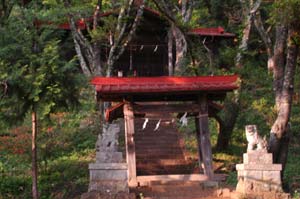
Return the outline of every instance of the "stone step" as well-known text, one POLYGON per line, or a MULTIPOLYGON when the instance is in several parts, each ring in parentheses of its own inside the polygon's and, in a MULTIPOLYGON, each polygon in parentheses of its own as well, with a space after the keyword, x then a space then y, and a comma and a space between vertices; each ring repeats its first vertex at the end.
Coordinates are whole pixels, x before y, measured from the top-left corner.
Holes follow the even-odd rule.
POLYGON ((183 154, 184 152, 179 148, 153 148, 155 149, 151 148, 140 148, 136 147, 136 153, 139 154, 183 154))
POLYGON ((148 170, 142 169, 137 169, 137 175, 141 175, 145 176, 150 175, 158 175, 175 174, 190 174, 197 173, 197 172, 191 169, 169 169, 167 168, 163 169, 159 169, 153 168, 155 169, 146 169, 148 170))
POLYGON ((174 150, 178 149, 182 150, 182 147, 178 146, 177 146, 174 144, 168 144, 170 145, 166 144, 158 145, 159 144, 147 145, 138 144, 134 146, 136 146, 136 149, 163 149, 161 150, 166 149, 174 149, 174 150))
POLYGON ((178 168, 174 169, 170 168, 158 168, 148 169, 146 170, 142 168, 137 168, 137 174, 140 175, 145 175, 143 176, 152 175, 158 175, 175 174, 191 174, 199 172, 196 170, 198 169, 194 169, 178 168))
POLYGON ((178 198, 191 199, 195 199, 209 197, 215 196, 216 198, 218 194, 214 193, 214 190, 205 190, 202 185, 185 185, 181 186, 177 185, 176 186, 172 185, 173 186, 163 185, 154 185, 156 186, 146 187, 139 190, 139 191, 144 197, 155 198, 172 198, 180 199, 178 198))
POLYGON ((179 138, 173 137, 162 136, 158 136, 156 137, 142 137, 144 138, 135 137, 135 142, 138 143, 157 143, 155 142, 162 143, 179 143, 179 138))
POLYGON ((152 136, 136 137, 135 136, 135 141, 138 142, 149 142, 153 141, 153 142, 157 141, 162 142, 168 142, 166 143, 172 142, 176 142, 178 143, 179 138, 177 137, 172 137, 167 135, 163 135, 159 136, 154 135, 152 136))
POLYGON ((142 160, 155 159, 155 160, 160 159, 184 159, 184 155, 182 154, 155 154, 151 153, 147 154, 143 153, 143 154, 136 153, 136 159, 142 160))
POLYGON ((162 147, 166 146, 170 147, 174 146, 172 147, 179 147, 181 146, 179 142, 176 140, 173 141, 171 140, 166 141, 162 140, 141 140, 134 142, 137 144, 135 145, 144 146, 153 146, 162 147))
POLYGON ((171 146, 158 147, 160 146, 146 146, 136 145, 136 151, 148 151, 152 152, 157 151, 170 151, 185 152, 181 149, 183 148, 171 146))
POLYGON ((176 148, 180 149, 184 148, 179 145, 180 144, 174 143, 157 143, 145 144, 137 143, 135 146, 139 148, 153 148, 162 149, 167 148, 165 149, 172 148, 176 148))
MULTIPOLYGON (((170 165, 176 165, 185 164, 192 163, 188 161, 187 161, 184 159, 160 159, 156 160, 158 159, 153 160, 147 159, 149 160, 139 160, 138 164, 153 164, 170 165)), ((191 164, 195 164, 195 162, 192 162, 193 163, 191 164)))

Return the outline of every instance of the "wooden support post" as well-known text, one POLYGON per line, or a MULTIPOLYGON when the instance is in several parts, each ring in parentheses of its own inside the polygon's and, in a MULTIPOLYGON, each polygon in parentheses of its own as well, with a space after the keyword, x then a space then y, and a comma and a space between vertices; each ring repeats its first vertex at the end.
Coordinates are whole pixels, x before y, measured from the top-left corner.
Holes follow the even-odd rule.
POLYGON ((129 187, 133 187, 137 186, 136 173, 136 154, 135 150, 134 131, 134 115, 133 111, 132 104, 128 103, 125 103, 123 108, 125 124, 125 131, 126 151, 126 159, 128 166, 128 183, 129 187))
POLYGON ((198 159, 199 167, 200 169, 204 170, 203 160, 202 153, 201 145, 200 130, 199 121, 197 117, 195 119, 196 135, 198 146, 198 159))
POLYGON ((213 171, 212 160, 212 151, 210 139, 209 125, 208 116, 208 104, 207 97, 206 95, 202 95, 198 97, 198 102, 200 106, 200 111, 198 115, 198 131, 197 133, 200 139, 199 140, 200 147, 199 147, 201 151, 202 159, 204 166, 204 174, 208 176, 209 179, 213 179, 213 175, 214 175, 213 171))

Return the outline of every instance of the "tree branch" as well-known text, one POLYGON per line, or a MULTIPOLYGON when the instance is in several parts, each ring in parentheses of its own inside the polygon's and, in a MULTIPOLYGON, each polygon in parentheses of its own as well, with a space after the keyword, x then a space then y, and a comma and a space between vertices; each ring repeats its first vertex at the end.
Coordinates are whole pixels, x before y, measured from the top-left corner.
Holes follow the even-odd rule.
POLYGON ((86 60, 84 58, 83 54, 81 50, 81 48, 78 42, 74 37, 73 39, 74 43, 76 52, 80 63, 81 68, 84 74, 88 77, 89 77, 93 74, 92 73, 86 62, 86 60))
POLYGON ((258 11, 255 16, 254 19, 254 23, 256 28, 264 43, 265 44, 268 57, 268 67, 269 71, 272 71, 274 68, 273 55, 274 55, 272 47, 273 45, 270 37, 268 33, 265 29, 261 18, 260 12, 258 11))
POLYGON ((95 11, 94 10, 93 21, 93 30, 97 30, 96 29, 98 25, 98 16, 100 12, 100 11, 102 8, 102 0, 98 0, 95 11))
POLYGON ((126 35, 125 30, 126 30, 128 26, 128 22, 124 23, 124 17, 129 16, 133 5, 133 0, 131 0, 129 3, 127 11, 124 7, 124 10, 121 9, 119 14, 118 21, 117 29, 116 33, 119 33, 117 39, 113 44, 110 50, 108 60, 107 66, 108 64, 107 72, 106 76, 111 76, 112 68, 114 63, 123 53, 125 49, 125 48, 132 39, 133 36, 135 32, 143 14, 145 4, 145 0, 143 0, 138 9, 134 20, 131 26, 131 28, 128 34, 129 35, 126 35))

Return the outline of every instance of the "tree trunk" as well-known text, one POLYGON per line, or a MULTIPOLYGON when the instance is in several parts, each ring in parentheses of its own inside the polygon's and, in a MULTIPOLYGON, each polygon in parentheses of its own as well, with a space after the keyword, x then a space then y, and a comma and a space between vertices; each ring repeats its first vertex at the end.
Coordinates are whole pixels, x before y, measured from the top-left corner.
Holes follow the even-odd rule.
POLYGON ((94 44, 93 42, 93 55, 92 66, 93 64, 92 68, 94 69, 93 73, 94 77, 96 75, 102 76, 105 75, 102 73, 104 73, 102 69, 103 67, 101 65, 101 51, 99 42, 95 42, 94 44))
POLYGON ((118 60, 120 56, 121 56, 132 39, 141 20, 144 10, 145 4, 145 0, 141 1, 141 2, 137 11, 134 19, 132 23, 133 24, 130 24, 126 21, 123 20, 126 18, 130 18, 130 13, 132 8, 133 2, 133 0, 130 0, 128 4, 128 8, 124 7, 122 7, 119 14, 118 21, 116 29, 117 34, 115 38, 117 39, 113 42, 113 44, 110 49, 109 56, 107 62, 107 67, 106 76, 112 76, 113 66, 116 60, 118 60), (126 28, 130 27, 130 30, 126 32, 126 28))
POLYGON ((78 57, 79 62, 81 67, 81 69, 85 76, 90 77, 91 77, 92 73, 89 68, 88 65, 88 64, 85 59, 80 45, 76 39, 76 38, 73 37, 74 44, 75 46, 75 50, 78 57))
POLYGON ((174 74, 174 66, 173 51, 173 37, 171 29, 171 27, 168 33, 168 74, 169 76, 173 76, 174 74))
POLYGON ((179 28, 174 25, 172 25, 172 30, 175 41, 176 51, 175 69, 176 73, 179 75, 181 75, 183 72, 183 64, 185 55, 187 51, 187 42, 184 34, 179 28))
POLYGON ((222 151, 228 149, 229 143, 236 120, 238 116, 239 112, 239 104, 235 102, 232 102, 226 106, 225 115, 224 113, 225 117, 223 120, 218 116, 215 116, 215 118, 219 124, 220 125, 219 132, 217 140, 216 148, 218 151, 222 151))
POLYGON ((236 56, 236 66, 237 68, 241 68, 242 67, 243 53, 245 53, 248 49, 248 44, 250 36, 250 32, 252 27, 253 18, 251 14, 249 14, 246 19, 245 22, 245 26, 243 30, 243 34, 242 41, 241 41, 239 46, 239 50, 236 56))
POLYGON ((269 71, 273 71, 274 69, 274 64, 273 57, 274 55, 272 47, 272 42, 270 37, 265 29, 262 21, 260 12, 258 11, 255 16, 254 19, 254 23, 257 30, 261 37, 264 42, 265 45, 268 58, 268 62, 267 65, 269 71))
POLYGON ((32 195, 33 199, 37 199, 39 198, 38 194, 37 177, 38 176, 37 157, 36 139, 37 135, 37 115, 34 109, 33 108, 32 115, 32 195))
POLYGON ((254 4, 253 0, 246 1, 244 0, 240 0, 244 8, 244 12, 246 16, 245 19, 244 25, 243 34, 242 40, 239 46, 239 50, 236 57, 236 67, 240 68, 242 67, 243 53, 247 51, 248 49, 248 44, 250 37, 250 33, 252 28, 254 17, 254 16, 259 8, 261 3, 261 0, 257 0, 254 4))
POLYGON ((281 94, 284 76, 284 68, 285 56, 285 52, 287 37, 287 27, 284 25, 279 25, 277 26, 276 27, 276 39, 274 49, 274 55, 273 59, 274 63, 273 72, 273 87, 275 94, 275 100, 277 111, 279 110, 280 106, 281 98, 281 94))
MULTIPOLYGON (((271 129, 271 133, 269 145, 269 149, 273 154, 274 162, 280 163, 285 167, 287 157, 289 140, 289 122, 291 111, 292 102, 293 96, 295 71, 297 62, 298 50, 299 46, 292 40, 298 33, 291 27, 288 32, 288 38, 287 55, 287 59, 285 67, 284 74, 283 75, 283 69, 278 67, 280 74, 278 75, 282 75, 282 80, 278 76, 274 76, 274 78, 278 78, 275 85, 277 90, 276 91, 276 102, 278 109, 278 115, 271 129), (281 81, 281 85, 279 84, 281 81)), ((281 57, 277 59, 280 64, 282 60, 281 57)), ((280 37, 280 42, 282 39, 280 37)), ((277 72, 275 66, 275 71, 277 72)))

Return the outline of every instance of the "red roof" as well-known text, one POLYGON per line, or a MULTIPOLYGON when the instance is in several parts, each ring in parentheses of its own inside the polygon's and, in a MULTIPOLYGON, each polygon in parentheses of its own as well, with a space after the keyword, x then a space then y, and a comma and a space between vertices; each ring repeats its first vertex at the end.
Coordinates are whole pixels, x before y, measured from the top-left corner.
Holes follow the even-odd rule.
POLYGON ((194 35, 207 36, 214 36, 229 37, 233 37, 236 35, 234 34, 225 32, 224 28, 220 27, 216 27, 218 28, 195 28, 189 31, 188 34, 194 35))
MULTIPOLYGON (((86 22, 91 22, 93 21, 93 17, 88 17, 88 18, 77 20, 79 21, 76 21, 77 28, 82 30, 85 29, 86 29, 86 22)), ((106 12, 105 12, 98 15, 99 18, 109 16, 113 14, 118 14, 118 10, 114 10, 106 12)), ((160 16, 160 13, 155 10, 151 9, 152 8, 145 7, 144 10, 144 12, 148 12, 153 15, 156 16, 160 16)), ((70 30, 70 26, 69 22, 64 22, 66 23, 59 24, 58 27, 60 29, 70 30)))
POLYGON ((238 81, 238 75, 233 75, 231 76, 213 76, 191 77, 169 77, 165 76, 161 77, 96 77, 92 79, 91 84, 95 85, 96 91, 102 94, 120 94, 149 93, 163 93, 186 92, 213 91, 230 91, 238 88, 237 79, 238 81))

